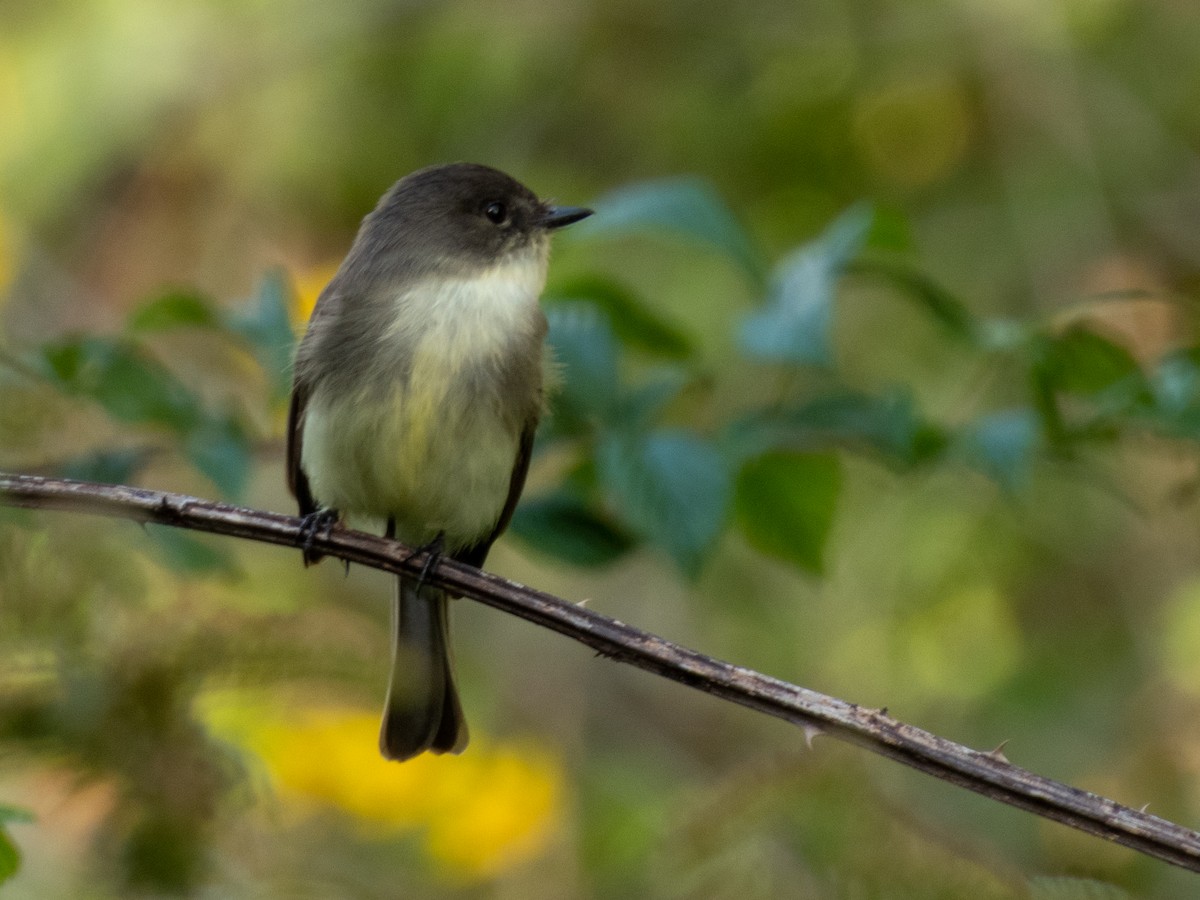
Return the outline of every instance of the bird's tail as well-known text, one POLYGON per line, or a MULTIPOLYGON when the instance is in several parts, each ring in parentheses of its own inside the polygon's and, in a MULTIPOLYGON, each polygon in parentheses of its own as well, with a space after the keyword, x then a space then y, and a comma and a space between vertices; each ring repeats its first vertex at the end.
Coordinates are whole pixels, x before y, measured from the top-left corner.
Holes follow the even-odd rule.
POLYGON ((443 590, 407 577, 397 577, 392 620, 394 636, 391 676, 380 735, 380 750, 387 759, 403 761, 426 751, 460 753, 468 742, 468 731, 456 690, 449 652, 447 598, 443 590))

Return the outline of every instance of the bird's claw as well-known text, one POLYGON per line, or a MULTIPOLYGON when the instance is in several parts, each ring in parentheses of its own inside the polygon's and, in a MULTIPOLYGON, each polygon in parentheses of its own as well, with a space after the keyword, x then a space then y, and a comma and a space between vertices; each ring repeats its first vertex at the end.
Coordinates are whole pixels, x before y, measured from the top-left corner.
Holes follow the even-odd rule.
POLYGON ((406 562, 421 554, 427 554, 427 558, 423 564, 417 580, 417 589, 423 586, 429 573, 440 563, 444 550, 444 532, 439 532, 431 541, 414 549, 406 558, 406 562))
POLYGON ((318 535, 324 540, 328 540, 332 533, 333 528, 340 522, 340 515, 338 511, 333 509, 320 509, 304 516, 300 527, 301 547, 306 564, 319 560, 322 555, 313 551, 313 545, 318 535))

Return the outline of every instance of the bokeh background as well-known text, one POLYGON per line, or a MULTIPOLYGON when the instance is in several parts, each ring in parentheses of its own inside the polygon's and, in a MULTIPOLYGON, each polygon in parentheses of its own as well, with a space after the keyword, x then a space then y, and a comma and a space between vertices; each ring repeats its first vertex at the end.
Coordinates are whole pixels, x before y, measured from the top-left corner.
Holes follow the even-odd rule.
MULTIPOLYGON (((0 19, 0 469, 130 481, 289 512, 282 460, 288 345, 375 199, 404 172, 458 158, 494 164, 562 203, 595 203, 593 226, 558 238, 549 289, 568 385, 530 479, 530 507, 488 567, 712 654, 891 714, 1032 769, 1192 826, 1200 822, 1200 547, 1195 297, 1200 289, 1200 8, 1180 0, 759 0, 733 5, 677 2, 314 2, 310 0, 4 0, 0 19), (775 345, 791 309, 820 345, 775 345)), ((305 571, 297 553, 74 516, 0 510, 0 853, 6 897, 445 897, 1177 898, 1196 892, 1191 876, 818 737, 810 751, 798 730, 600 658, 564 639, 464 600, 454 606, 455 646, 474 743, 462 757, 386 765, 374 750, 387 662, 387 579, 331 563, 305 571)))

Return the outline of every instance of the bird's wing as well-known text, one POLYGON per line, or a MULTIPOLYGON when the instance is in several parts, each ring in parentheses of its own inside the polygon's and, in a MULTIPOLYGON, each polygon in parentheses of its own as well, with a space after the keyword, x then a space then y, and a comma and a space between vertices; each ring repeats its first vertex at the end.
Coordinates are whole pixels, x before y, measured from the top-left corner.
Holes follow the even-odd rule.
POLYGON ((312 495, 309 483, 301 465, 304 418, 309 392, 307 385, 298 378, 294 380, 289 409, 287 429, 286 469, 288 486, 298 502, 300 516, 307 516, 317 511, 318 507, 312 495))
POLYGON ((491 533, 483 540, 454 555, 455 559, 477 567, 481 567, 493 542, 503 533, 510 523, 522 492, 530 464, 537 422, 535 417, 526 424, 521 434, 505 504, 491 533))

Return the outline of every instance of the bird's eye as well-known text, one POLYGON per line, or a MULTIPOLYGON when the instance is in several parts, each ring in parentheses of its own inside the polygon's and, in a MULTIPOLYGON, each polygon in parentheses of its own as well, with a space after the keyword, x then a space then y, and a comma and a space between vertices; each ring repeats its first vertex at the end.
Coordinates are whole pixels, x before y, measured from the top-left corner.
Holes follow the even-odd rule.
POLYGON ((487 204, 484 210, 485 216, 493 223, 499 225, 507 221, 508 217, 508 211, 506 205, 502 202, 494 201, 487 204))

